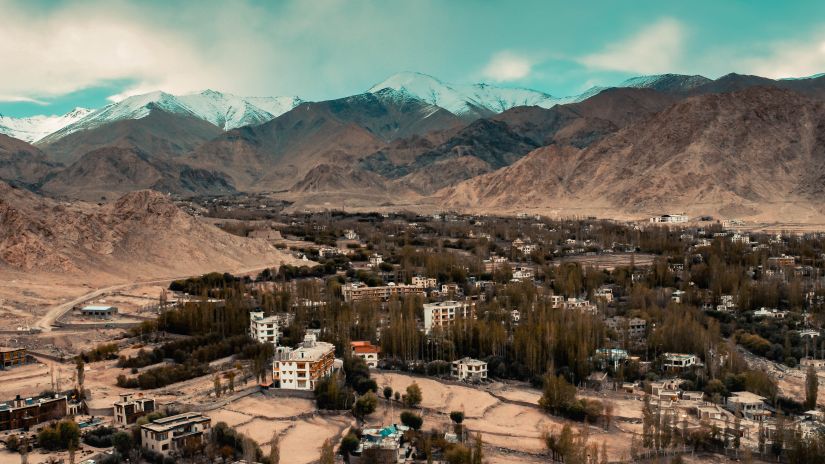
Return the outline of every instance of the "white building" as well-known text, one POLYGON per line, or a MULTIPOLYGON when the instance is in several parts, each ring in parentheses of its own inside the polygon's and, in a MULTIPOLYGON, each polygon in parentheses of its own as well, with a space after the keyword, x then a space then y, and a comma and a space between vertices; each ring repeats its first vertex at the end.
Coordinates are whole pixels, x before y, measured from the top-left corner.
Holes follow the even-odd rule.
POLYGON ((460 380, 466 380, 475 381, 487 379, 488 369, 486 362, 466 357, 452 362, 451 375, 460 380))
POLYGON ((165 456, 179 453, 189 445, 202 443, 204 439, 203 435, 211 428, 211 419, 198 413, 191 412, 163 418, 141 426, 142 446, 165 456))
POLYGON ((295 349, 283 348, 277 352, 273 366, 273 380, 279 388, 297 390, 314 390, 317 382, 321 379, 330 375, 333 370, 335 348, 333 344, 325 342, 319 342, 314 334, 307 334, 302 344, 295 349))
POLYGON ((378 268, 383 262, 383 257, 379 254, 375 254, 369 257, 369 267, 374 268, 378 268))
POLYGON ((424 327, 425 333, 429 334, 435 327, 444 328, 450 325, 460 318, 471 318, 475 317, 475 305, 473 302, 459 301, 443 301, 441 302, 424 304, 424 327))
POLYGON ((534 271, 532 269, 525 267, 518 266, 513 269, 512 274, 512 281, 520 281, 533 279, 534 275, 534 271))
POLYGON ((280 319, 276 316, 271 316, 265 317, 263 311, 254 311, 250 313, 250 327, 249 329, 250 337, 262 343, 270 343, 277 347, 280 336, 280 319))
POLYGON ((777 309, 770 309, 763 307, 758 310, 753 312, 753 318, 764 318, 766 317, 771 318, 785 318, 787 314, 787 311, 781 311, 777 309))
POLYGON ((377 368, 378 364, 378 359, 380 351, 380 347, 374 345, 368 341, 352 341, 350 343, 352 355, 362 358, 369 368, 377 368))
POLYGON ((346 230, 344 234, 345 239, 350 240, 358 240, 358 235, 354 231, 350 229, 351 230, 346 230))
POLYGON ((614 297, 613 292, 611 287, 607 286, 602 286, 594 292, 594 298, 601 299, 608 303, 612 302, 614 297))
POLYGON ((659 216, 651 217, 650 220, 651 223, 684 223, 688 222, 688 216, 683 213, 677 214, 666 214, 659 216))
POLYGON ((765 408, 764 397, 745 391, 739 392, 732 392, 730 397, 726 399, 725 408, 734 413, 739 412, 747 419, 752 420, 760 420, 766 413, 765 408))
POLYGON ((685 292, 681 290, 677 289, 672 292, 671 296, 671 300, 675 303, 680 304, 682 303, 685 297, 685 292))
POLYGON ((672 353, 665 353, 663 367, 673 369, 682 369, 694 366, 697 364, 697 356, 692 354, 672 353))

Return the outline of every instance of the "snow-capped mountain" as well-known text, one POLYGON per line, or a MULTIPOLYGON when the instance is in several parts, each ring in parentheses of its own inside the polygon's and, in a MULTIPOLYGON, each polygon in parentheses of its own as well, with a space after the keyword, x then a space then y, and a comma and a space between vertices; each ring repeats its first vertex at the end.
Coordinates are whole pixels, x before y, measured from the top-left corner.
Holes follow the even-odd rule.
POLYGON ((663 74, 658 75, 639 76, 628 79, 616 86, 620 88, 648 88, 665 92, 686 92, 710 82, 712 80, 700 75, 663 74))
POLYGON ((155 108, 171 113, 191 116, 208 122, 224 130, 228 130, 247 125, 258 125, 269 121, 300 104, 302 100, 297 97, 242 97, 210 90, 198 93, 186 94, 178 96, 159 91, 129 97, 119 102, 111 104, 90 113, 84 117, 50 134, 42 139, 42 143, 50 143, 77 131, 92 129, 115 121, 144 118, 155 108))
POLYGON ((459 85, 445 83, 432 76, 415 72, 404 72, 393 75, 370 88, 369 92, 376 93, 384 89, 392 89, 409 95, 445 109, 459 116, 483 116, 501 112, 516 106, 533 105, 548 107, 558 104, 558 100, 548 94, 534 90, 519 88, 507 88, 486 84, 459 85))
POLYGON ((77 108, 63 115, 57 115, 47 116, 43 115, 21 118, 13 118, 0 115, 0 133, 31 143, 38 141, 46 136, 78 121, 90 114, 93 110, 82 108, 77 108))

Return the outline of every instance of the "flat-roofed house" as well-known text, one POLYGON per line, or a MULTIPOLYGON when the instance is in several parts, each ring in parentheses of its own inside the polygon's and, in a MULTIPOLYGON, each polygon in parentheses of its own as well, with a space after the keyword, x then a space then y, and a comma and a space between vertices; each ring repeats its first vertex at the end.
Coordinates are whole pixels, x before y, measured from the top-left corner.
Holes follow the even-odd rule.
POLYGON ((29 429, 41 423, 65 417, 69 411, 69 405, 67 396, 58 394, 58 395, 27 398, 18 397, 8 402, 0 403, 0 431, 20 429, 29 429))
POLYGON ((142 445, 155 452, 168 456, 179 453, 187 447, 203 443, 203 436, 211 427, 211 419, 199 413, 189 412, 154 420, 150 423, 141 426, 142 445))
POLYGON ((487 379, 488 369, 487 362, 467 357, 452 362, 451 371, 452 376, 460 380, 464 380, 477 381, 487 379))
POLYGON ((125 427, 136 422, 141 417, 155 411, 155 399, 147 398, 140 396, 136 397, 130 393, 120 394, 121 400, 114 403, 113 407, 114 417, 113 422, 115 426, 125 427))
POLYGON ((112 306, 108 305, 87 305, 80 309, 81 316, 93 318, 98 319, 110 319, 116 315, 117 315, 118 311, 117 307, 112 306))
POLYGON ((744 391, 732 392, 730 397, 726 399, 724 407, 730 411, 736 413, 741 413, 746 419, 753 420, 760 420, 766 416, 770 416, 770 412, 765 410, 765 397, 760 396, 750 392, 744 391))
POLYGON ((666 353, 663 355, 664 359, 663 367, 668 369, 679 370, 688 368, 697 365, 697 355, 678 353, 666 353))
POLYGON ((424 327, 425 333, 429 334, 434 328, 445 328, 451 325, 458 319, 467 319, 475 317, 475 302, 469 301, 442 301, 440 302, 423 304, 424 314, 424 327))
POLYGON ((273 363, 273 379, 279 388, 297 390, 314 390, 317 382, 321 379, 330 375, 333 371, 335 346, 330 343, 317 341, 316 334, 306 334, 302 344, 294 349, 285 348, 279 350, 273 363))

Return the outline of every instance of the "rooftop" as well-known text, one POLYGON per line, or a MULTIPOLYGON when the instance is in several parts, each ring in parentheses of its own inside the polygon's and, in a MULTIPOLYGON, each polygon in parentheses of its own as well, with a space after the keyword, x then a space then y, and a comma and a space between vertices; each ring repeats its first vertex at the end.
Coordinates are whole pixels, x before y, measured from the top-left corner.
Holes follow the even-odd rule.
POLYGON ((189 412, 154 420, 154 421, 148 424, 143 425, 142 427, 156 432, 161 432, 168 431, 180 426, 195 422, 206 422, 212 420, 208 417, 204 416, 199 413, 189 412))

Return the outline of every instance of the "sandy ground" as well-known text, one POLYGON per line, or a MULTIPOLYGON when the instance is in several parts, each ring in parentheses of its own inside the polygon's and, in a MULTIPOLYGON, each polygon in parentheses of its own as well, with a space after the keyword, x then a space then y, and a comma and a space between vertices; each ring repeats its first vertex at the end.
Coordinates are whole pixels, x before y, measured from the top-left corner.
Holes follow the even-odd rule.
MULTIPOLYGON (((467 418, 464 423, 470 432, 480 432, 488 454, 495 457, 494 463, 546 463, 546 458, 540 455, 546 450, 542 436, 547 432, 556 433, 568 422, 576 429, 583 425, 545 414, 537 405, 540 394, 537 390, 526 387, 493 383, 483 387, 490 391, 430 379, 414 377, 399 373, 381 373, 374 374, 380 388, 389 385, 396 391, 403 391, 414 381, 422 388, 425 429, 450 430, 449 411, 463 410, 467 418), (525 402, 536 406, 512 403, 508 401, 525 402)), ((621 430, 612 430, 608 433, 597 427, 589 427, 591 443, 606 443, 610 459, 618 459, 629 455, 630 434, 621 430)), ((382 410, 380 416, 371 420, 386 423, 400 420, 401 405, 393 403, 382 410)))
POLYGON ((618 266, 629 266, 631 262, 638 266, 647 266, 652 264, 656 256, 655 255, 636 253, 617 253, 613 254, 585 255, 565 257, 553 261, 561 263, 575 262, 583 266, 588 266, 600 269, 612 270, 618 266))
POLYGON ((275 433, 279 434, 282 460, 286 462, 299 464, 310 463, 317 460, 324 441, 329 438, 336 438, 351 425, 351 418, 344 416, 327 416, 315 415, 315 406, 313 401, 299 398, 268 397, 258 393, 232 403, 224 407, 207 413, 213 419, 213 424, 222 421, 258 442, 264 452, 269 453, 269 445, 275 433))

